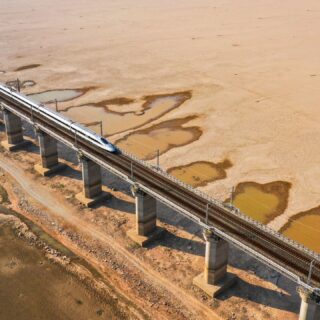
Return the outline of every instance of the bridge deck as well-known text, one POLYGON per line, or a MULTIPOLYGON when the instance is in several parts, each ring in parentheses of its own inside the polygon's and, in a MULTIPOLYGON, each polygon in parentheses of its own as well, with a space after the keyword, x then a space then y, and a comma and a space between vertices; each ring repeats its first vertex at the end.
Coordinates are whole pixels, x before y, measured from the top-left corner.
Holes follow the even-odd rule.
POLYGON ((0 85, 0 98, 3 108, 7 109, 35 125, 52 136, 96 162, 103 167, 111 171, 132 184, 136 183, 141 188, 152 195, 160 201, 192 219, 204 227, 212 229, 219 235, 300 284, 310 289, 319 288, 320 284, 320 257, 315 253, 261 224, 243 215, 235 208, 229 208, 208 196, 177 180, 161 170, 153 167, 146 163, 124 152, 120 154, 113 154, 103 150, 78 136, 75 142, 74 133, 64 127, 51 122, 44 114, 31 113, 31 107, 35 102, 25 102, 26 97, 15 92, 9 93, 0 85), (310 283, 307 283, 310 265, 314 260, 310 283))

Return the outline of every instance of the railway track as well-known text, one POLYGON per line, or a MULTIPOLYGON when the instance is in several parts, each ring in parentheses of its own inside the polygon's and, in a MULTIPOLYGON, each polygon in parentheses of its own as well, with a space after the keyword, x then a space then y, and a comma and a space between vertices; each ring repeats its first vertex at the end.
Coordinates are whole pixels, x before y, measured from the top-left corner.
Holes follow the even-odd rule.
POLYGON ((69 131, 62 126, 54 125, 43 115, 32 114, 25 102, 20 101, 15 97, 10 96, 0 90, 0 102, 4 103, 4 107, 8 109, 49 133, 53 133, 61 141, 99 162, 104 167, 113 169, 132 182, 138 183, 145 189, 151 191, 159 200, 164 199, 181 213, 186 212, 203 224, 208 224, 208 228, 212 227, 215 231, 235 244, 241 244, 241 248, 248 248, 252 254, 267 263, 270 261, 272 266, 276 267, 286 275, 293 274, 300 278, 301 283, 314 288, 320 288, 320 259, 318 255, 312 252, 274 232, 268 232, 265 227, 244 219, 233 210, 209 201, 208 199, 178 183, 159 170, 153 169, 124 152, 116 155, 100 149, 80 137, 76 137, 69 131), (310 265, 313 261, 312 273, 310 274, 310 265))

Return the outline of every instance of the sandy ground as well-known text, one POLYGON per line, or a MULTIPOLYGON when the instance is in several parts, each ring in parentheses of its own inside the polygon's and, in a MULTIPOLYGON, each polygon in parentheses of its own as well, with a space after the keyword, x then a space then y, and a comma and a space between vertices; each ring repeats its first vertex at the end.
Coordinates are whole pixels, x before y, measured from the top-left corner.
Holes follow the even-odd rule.
MULTIPOLYGON (((319 144, 320 140, 318 104, 320 96, 320 62, 319 57, 320 3, 316 0, 298 1, 252 0, 234 1, 184 0, 179 2, 142 0, 138 2, 126 0, 107 1, 97 0, 93 6, 91 1, 2 0, 0 4, 0 72, 0 82, 21 78, 34 80, 37 84, 24 92, 31 93, 49 89, 80 88, 95 87, 75 100, 64 103, 63 107, 121 97, 139 99, 143 96, 188 91, 192 91, 192 98, 179 107, 140 129, 169 120, 191 116, 197 116, 187 125, 198 126, 204 131, 200 139, 188 145, 170 150, 161 156, 160 163, 165 168, 182 165, 196 161, 212 161, 216 163, 229 159, 234 165, 226 171, 227 177, 202 188, 219 199, 225 199, 230 193, 231 187, 245 181, 264 183, 280 180, 292 183, 286 212, 270 223, 277 229, 283 226, 291 215, 318 206, 320 193, 319 144), (13 71, 29 64, 41 64, 37 68, 13 71)), ((278 290, 270 281, 270 272, 234 251, 231 263, 245 279, 234 296, 226 298, 216 310, 221 314, 223 309, 237 313, 236 305, 250 308, 257 319, 264 319, 266 314, 272 314, 272 319, 295 316, 291 312, 297 312, 298 302, 292 285, 282 285, 288 293, 285 299, 279 299, 278 290), (253 282, 262 277, 261 283, 252 285, 244 271, 251 263, 254 269, 253 282)), ((161 273, 169 279, 174 268, 184 270, 181 277, 170 281, 198 296, 190 286, 191 277, 200 272, 203 265, 202 246, 198 229, 176 216, 170 218, 164 209, 162 223, 179 225, 185 230, 169 229, 172 234, 167 248, 162 246, 153 248, 145 258, 143 249, 132 251, 161 273), (200 250, 190 254, 189 241, 200 250), (166 265, 158 257, 170 258, 170 264, 166 265), (183 261, 172 265, 172 258, 176 256, 183 261)), ((117 240, 133 222, 133 216, 126 214, 132 210, 132 203, 119 191, 109 205, 113 210, 87 211, 83 218, 87 222, 92 220, 106 223, 104 231, 118 230, 117 240)), ((61 192, 73 204, 73 193, 80 190, 79 173, 72 171, 51 181, 43 180, 57 195, 61 192)), ((35 155, 17 154, 29 171, 35 155)), ((126 189, 116 179, 108 177, 108 186, 122 191, 126 189)), ((161 305, 160 311, 166 313, 166 306, 161 305)), ((171 294, 181 295, 181 291, 175 291, 171 294)), ((112 138, 121 138, 127 132, 112 138)))
MULTIPOLYGON (((295 320, 299 311, 300 299, 295 291, 296 285, 235 248, 230 249, 229 271, 236 274, 239 278, 237 286, 215 299, 210 299, 200 290, 192 285, 192 279, 202 271, 204 266, 204 244, 200 228, 192 222, 162 206, 158 207, 159 224, 167 230, 163 239, 156 242, 147 249, 139 248, 126 237, 126 231, 132 228, 135 223, 133 199, 130 195, 129 186, 107 172, 103 172, 104 189, 112 195, 109 201, 94 209, 85 209, 73 198, 81 189, 81 175, 78 165, 67 161, 69 168, 60 174, 49 178, 43 178, 35 174, 32 168, 39 159, 37 146, 32 146, 28 150, 10 154, 6 152, 0 153, 0 167, 4 170, 0 175, 0 181, 9 193, 13 208, 40 225, 44 230, 78 255, 88 261, 104 275, 106 280, 126 298, 141 308, 153 319, 215 319, 219 316, 223 319, 249 319, 256 320, 285 318, 295 320)), ((64 157, 72 159, 74 154, 62 147, 64 157)))
MULTIPOLYGON (((115 281, 114 276, 119 277, 115 286, 127 296, 140 303, 145 312, 151 316, 153 309, 157 310, 157 314, 151 317, 155 319, 168 318, 171 313, 176 319, 216 319, 214 312, 190 295, 186 295, 184 291, 149 266, 144 264, 128 251, 128 247, 137 248, 127 240, 126 247, 121 242, 120 235, 126 235, 119 227, 127 222, 123 217, 117 217, 107 216, 112 212, 117 213, 113 210, 98 210, 94 212, 90 209, 86 210, 89 214, 82 218, 79 213, 85 213, 84 209, 80 206, 75 207, 70 204, 63 203, 65 196, 60 197, 61 201, 57 201, 59 193, 68 179, 61 179, 60 177, 50 184, 51 189, 58 191, 53 194, 46 188, 37 186, 34 177, 26 175, 23 170, 17 168, 17 163, 13 165, 2 157, 1 167, 15 178, 10 196, 14 190, 17 203, 13 207, 23 209, 24 213, 31 212, 31 217, 36 218, 37 222, 54 229, 54 236, 62 239, 69 238, 67 246, 75 250, 75 243, 81 248, 75 252, 81 252, 86 259, 92 262, 106 274, 108 272, 111 279, 115 281), (90 258, 91 253, 100 254, 99 259, 90 258), (106 269, 102 262, 109 262, 111 271, 106 269), (128 288, 128 282, 133 282, 134 288, 128 288), (34 205, 43 209, 47 212, 34 209, 34 205), (23 196, 22 189, 27 191, 27 197, 23 196), (99 230, 98 224, 103 222, 103 228, 99 230), (21 190, 17 189, 17 181, 21 186, 21 190), (31 196, 31 205, 27 199, 31 196), (116 275, 111 275, 114 268, 116 275), (107 220, 111 225, 106 227, 107 220), (171 298, 176 302, 174 306, 171 298), (70 239, 75 242, 73 246, 70 239)), ((110 205, 121 208, 121 202, 128 211, 128 205, 125 200, 115 198, 110 205)), ((74 187, 80 191, 80 184, 71 183, 71 189, 62 191, 73 194, 72 203, 74 205, 74 187)), ((24 158, 25 165, 30 164, 28 160, 24 158)), ((41 181, 44 186, 48 181, 41 181)), ((3 180, 8 182, 8 176, 3 180)), ((70 200, 70 194, 66 197, 70 200)), ((134 220, 130 225, 133 226, 134 220)))
POLYGON ((288 207, 285 213, 271 224, 279 229, 291 215, 318 206, 320 190, 319 147, 320 137, 319 124, 320 44, 318 40, 320 27, 320 3, 316 0, 285 0, 280 2, 275 0, 211 1, 184 0, 179 2, 142 0, 137 3, 129 0, 106 1, 98 0, 93 6, 90 1, 2 0, 0 4, 0 69, 7 72, 0 75, 0 82, 17 78, 36 80, 37 86, 27 89, 27 93, 58 88, 79 88, 95 86, 94 90, 75 100, 77 104, 100 101, 117 97, 139 98, 143 95, 169 93, 185 90, 192 90, 192 98, 181 107, 169 113, 154 123, 192 114, 199 116, 190 123, 202 127, 204 133, 198 141, 180 148, 172 149, 161 157, 161 163, 164 168, 186 164, 197 160, 219 162, 228 157, 234 165, 228 170, 226 179, 207 185, 204 189, 219 198, 226 199, 232 186, 244 181, 265 183, 277 180, 292 182, 288 207), (18 68, 31 64, 41 64, 38 68, 13 72, 18 68))

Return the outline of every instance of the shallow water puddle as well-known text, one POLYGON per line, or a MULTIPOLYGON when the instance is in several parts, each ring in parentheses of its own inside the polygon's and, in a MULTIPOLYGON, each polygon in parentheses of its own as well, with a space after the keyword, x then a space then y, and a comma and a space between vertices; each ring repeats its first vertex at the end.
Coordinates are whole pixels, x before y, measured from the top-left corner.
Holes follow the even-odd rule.
POLYGON ((286 236, 302 244, 308 248, 316 252, 320 253, 320 206, 312 209, 298 214, 294 216, 282 227, 280 231, 286 236))
POLYGON ((178 107, 187 100, 191 98, 191 92, 180 92, 172 94, 162 95, 147 96, 142 99, 146 102, 139 104, 132 99, 124 98, 118 98, 104 101, 97 103, 93 103, 85 105, 70 107, 64 110, 63 111, 67 116, 76 121, 81 123, 92 124, 102 121, 103 125, 103 134, 107 136, 113 135, 118 133, 137 128, 154 120, 162 116, 171 110, 178 107), (121 108, 125 109, 127 111, 121 111, 121 108))
POLYGON ((118 147, 143 159, 147 160, 155 158, 157 154, 157 149, 161 155, 172 148, 174 148, 188 144, 200 138, 202 131, 199 127, 183 127, 184 124, 196 118, 196 116, 190 116, 185 118, 165 121, 161 123, 142 130, 136 131, 115 142, 118 147))
POLYGON ((261 184, 253 182, 246 182, 238 184, 235 190, 233 204, 242 211, 241 212, 262 223, 267 224, 277 216, 282 214, 287 206, 290 186, 290 183, 282 181, 277 181, 265 184, 261 184))
POLYGON ((35 85, 36 83, 35 81, 31 80, 26 80, 22 82, 22 86, 23 88, 27 87, 31 87, 35 85))
MULTIPOLYGON (((31 80, 26 80, 24 81, 20 81, 20 87, 22 88, 31 87, 35 85, 36 83, 35 81, 31 80)), ((8 86, 17 88, 18 84, 17 80, 13 80, 11 81, 7 81, 6 84, 8 86)))
POLYGON ((56 89, 58 90, 50 90, 38 93, 30 94, 28 96, 35 101, 41 103, 47 103, 52 102, 56 99, 59 102, 63 102, 71 100, 76 98, 82 95, 86 92, 86 90, 74 89, 60 89, 62 90, 56 89))
POLYGON ((208 183, 216 180, 226 178, 226 169, 232 166, 231 162, 228 160, 224 161, 219 163, 215 163, 206 161, 200 161, 191 163, 186 165, 174 167, 168 169, 168 173, 174 176, 180 180, 194 187, 203 186, 207 185, 208 183))

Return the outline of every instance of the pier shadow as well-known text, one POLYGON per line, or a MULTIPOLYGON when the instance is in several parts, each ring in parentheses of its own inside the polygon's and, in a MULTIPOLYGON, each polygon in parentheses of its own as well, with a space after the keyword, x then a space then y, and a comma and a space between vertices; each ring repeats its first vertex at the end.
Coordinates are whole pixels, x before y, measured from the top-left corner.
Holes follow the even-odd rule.
POLYGON ((188 233, 202 241, 203 237, 202 236, 203 231, 201 227, 193 221, 189 219, 185 216, 181 214, 178 213, 172 209, 163 204, 158 202, 157 207, 157 218, 163 223, 178 227, 184 231, 188 233))
POLYGON ((204 256, 205 252, 205 244, 199 241, 197 241, 193 239, 189 239, 181 237, 178 236, 167 230, 166 231, 162 238, 152 243, 148 246, 150 248, 158 246, 162 246, 168 248, 183 252, 197 256, 204 256))
POLYGON ((81 170, 77 170, 73 168, 67 164, 66 163, 66 168, 63 169, 49 176, 58 176, 65 177, 76 180, 82 180, 82 174, 81 170))
MULTIPOLYGON (((233 245, 230 245, 229 254, 229 266, 254 274, 255 278, 273 284, 286 293, 282 294, 272 289, 266 288, 238 279, 238 284, 228 290, 218 298, 222 300, 235 296, 252 301, 259 304, 287 311, 298 313, 300 306, 300 298, 296 291, 297 284, 283 276, 279 273, 233 245)), ((198 256, 205 256, 205 243, 202 236, 202 228, 198 226, 195 222, 169 208, 162 204, 158 204, 158 219, 162 222, 169 225, 175 226, 185 231, 190 234, 192 239, 179 237, 169 232, 161 239, 154 244, 163 246, 198 256), (188 246, 194 248, 194 250, 188 250, 188 246)))
POLYGON ((38 146, 34 140, 32 140, 30 138, 25 140, 31 141, 30 142, 30 143, 24 147, 18 149, 18 150, 12 152, 27 151, 29 153, 31 153, 39 155, 39 159, 40 157, 40 150, 38 146))
MULTIPOLYGON (((104 208, 112 209, 128 214, 135 214, 135 205, 132 203, 114 196, 113 194, 110 194, 110 197, 107 198, 100 201, 96 203, 89 208, 93 209, 104 208)), ((108 193, 108 191, 105 192, 108 193)))
MULTIPOLYGON (((130 185, 126 182, 111 172, 103 168, 101 168, 102 180, 102 184, 113 191, 121 192, 122 193, 126 195, 132 196, 130 189, 130 185)), ((134 198, 133 201, 134 203, 134 198)))
POLYGON ((111 209, 112 209, 116 210, 130 214, 135 214, 135 204, 131 202, 121 199, 112 195, 110 199, 106 202, 102 202, 101 205, 102 207, 103 205, 111 209))
POLYGON ((260 305, 262 305, 276 309, 286 311, 297 313, 299 312, 300 305, 300 301, 298 295, 299 294, 293 295, 286 293, 281 293, 271 289, 263 287, 250 283, 238 278, 236 284, 231 288, 220 294, 216 299, 223 301, 235 296, 240 298, 254 302, 260 305))

